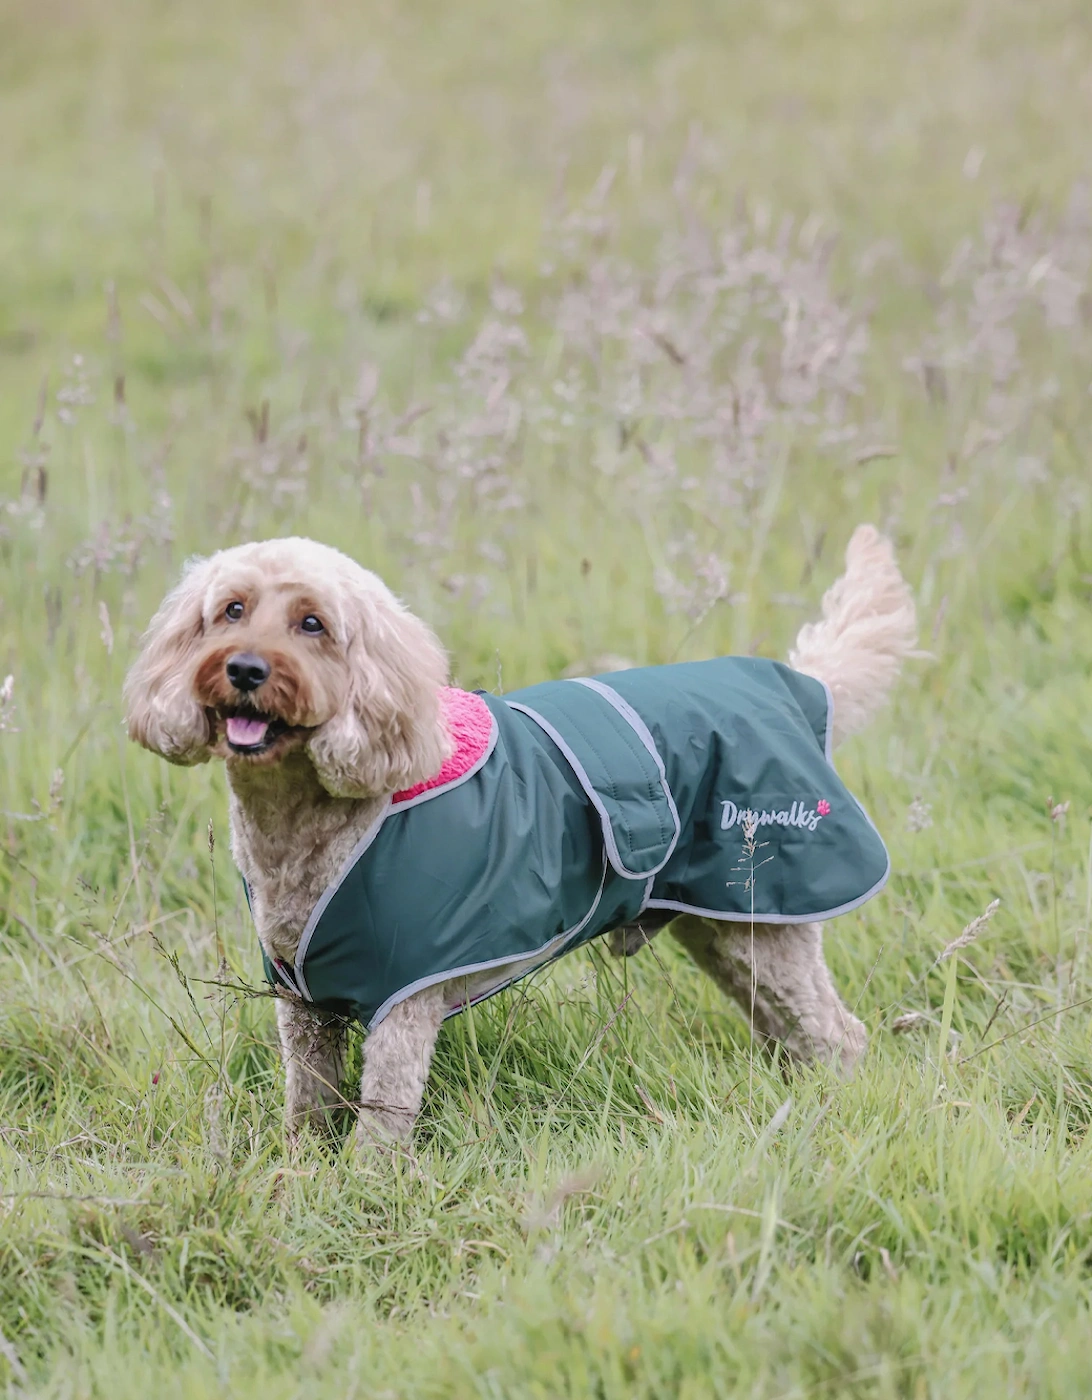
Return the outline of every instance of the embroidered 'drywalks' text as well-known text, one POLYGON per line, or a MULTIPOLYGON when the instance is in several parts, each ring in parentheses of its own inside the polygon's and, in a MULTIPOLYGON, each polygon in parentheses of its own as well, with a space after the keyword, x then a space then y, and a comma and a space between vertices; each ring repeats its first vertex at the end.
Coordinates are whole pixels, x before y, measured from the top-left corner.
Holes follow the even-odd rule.
POLYGON ((764 810, 741 807, 729 800, 721 802, 722 810, 720 826, 721 830, 729 830, 735 827, 774 825, 815 831, 822 818, 831 812, 830 802, 820 799, 812 805, 806 801, 794 800, 789 808, 764 810))

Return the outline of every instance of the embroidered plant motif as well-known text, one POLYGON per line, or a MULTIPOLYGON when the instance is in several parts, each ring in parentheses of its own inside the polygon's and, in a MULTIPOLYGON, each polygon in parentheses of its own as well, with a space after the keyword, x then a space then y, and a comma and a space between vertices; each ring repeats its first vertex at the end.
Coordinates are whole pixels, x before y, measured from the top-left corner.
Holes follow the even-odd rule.
POLYGON ((825 816, 829 814, 831 810, 831 804, 825 799, 820 799, 816 805, 816 810, 819 816, 825 816))

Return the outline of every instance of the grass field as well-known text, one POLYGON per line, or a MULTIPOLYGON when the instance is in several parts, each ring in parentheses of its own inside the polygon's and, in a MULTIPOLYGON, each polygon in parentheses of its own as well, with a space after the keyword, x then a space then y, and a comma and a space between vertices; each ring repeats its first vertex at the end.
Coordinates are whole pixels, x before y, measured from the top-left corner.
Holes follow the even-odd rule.
POLYGON ((0 13, 0 678, 0 928, 0 1383, 10 1395, 140 1397, 943 1397, 1088 1395, 1092 1244, 1092 270, 1092 11, 1080 0, 711 0, 437 4, 4 0, 0 13), (835 979, 871 1031, 871 1049, 852 1083, 774 1063, 667 939, 623 965, 593 949, 444 1028, 412 1162, 366 1169, 316 1141, 287 1154, 270 1001, 214 986, 222 945, 236 984, 259 987, 260 961, 228 850, 223 773, 173 769, 124 743, 118 689, 144 623, 185 556, 258 535, 305 532, 344 548, 382 573, 444 636, 460 684, 506 690, 615 652, 645 663, 738 650, 780 656, 834 574, 853 524, 868 518, 892 532, 921 606, 923 648, 886 715, 839 762, 890 843, 895 875, 883 895, 827 932, 835 979), (995 899, 1001 905, 966 946, 937 957, 995 899))

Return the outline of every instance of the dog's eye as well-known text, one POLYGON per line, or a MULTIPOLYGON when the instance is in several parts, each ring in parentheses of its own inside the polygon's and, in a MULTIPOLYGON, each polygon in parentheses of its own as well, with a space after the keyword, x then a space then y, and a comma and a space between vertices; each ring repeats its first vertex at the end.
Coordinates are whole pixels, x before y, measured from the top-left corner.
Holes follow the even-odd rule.
POLYGON ((242 602, 238 601, 231 601, 225 609, 225 616, 228 620, 235 621, 239 620, 243 616, 244 610, 244 606, 242 602))
POLYGON ((315 635, 321 633, 325 630, 322 621, 315 615, 311 614, 304 617, 300 624, 301 630, 306 633, 315 635))

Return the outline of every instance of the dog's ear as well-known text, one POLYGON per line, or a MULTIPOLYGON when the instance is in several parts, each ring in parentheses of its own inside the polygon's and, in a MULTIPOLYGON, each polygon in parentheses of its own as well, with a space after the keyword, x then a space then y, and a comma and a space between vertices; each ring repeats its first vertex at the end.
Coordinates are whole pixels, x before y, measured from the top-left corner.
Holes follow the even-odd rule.
POLYGON ((397 792, 434 776, 450 753, 450 740, 441 718, 440 691, 448 679, 447 658, 432 631, 371 576, 369 586, 359 588, 346 608, 348 632, 346 651, 349 678, 346 698, 339 713, 319 729, 307 748, 322 784, 335 797, 365 797, 397 792))
POLYGON ((203 631, 202 602, 206 560, 190 561, 179 584, 167 595, 152 619, 142 639, 140 653, 125 679, 123 694, 129 738, 175 764, 192 765, 208 761, 210 736, 206 713, 192 695, 192 660, 203 631))

